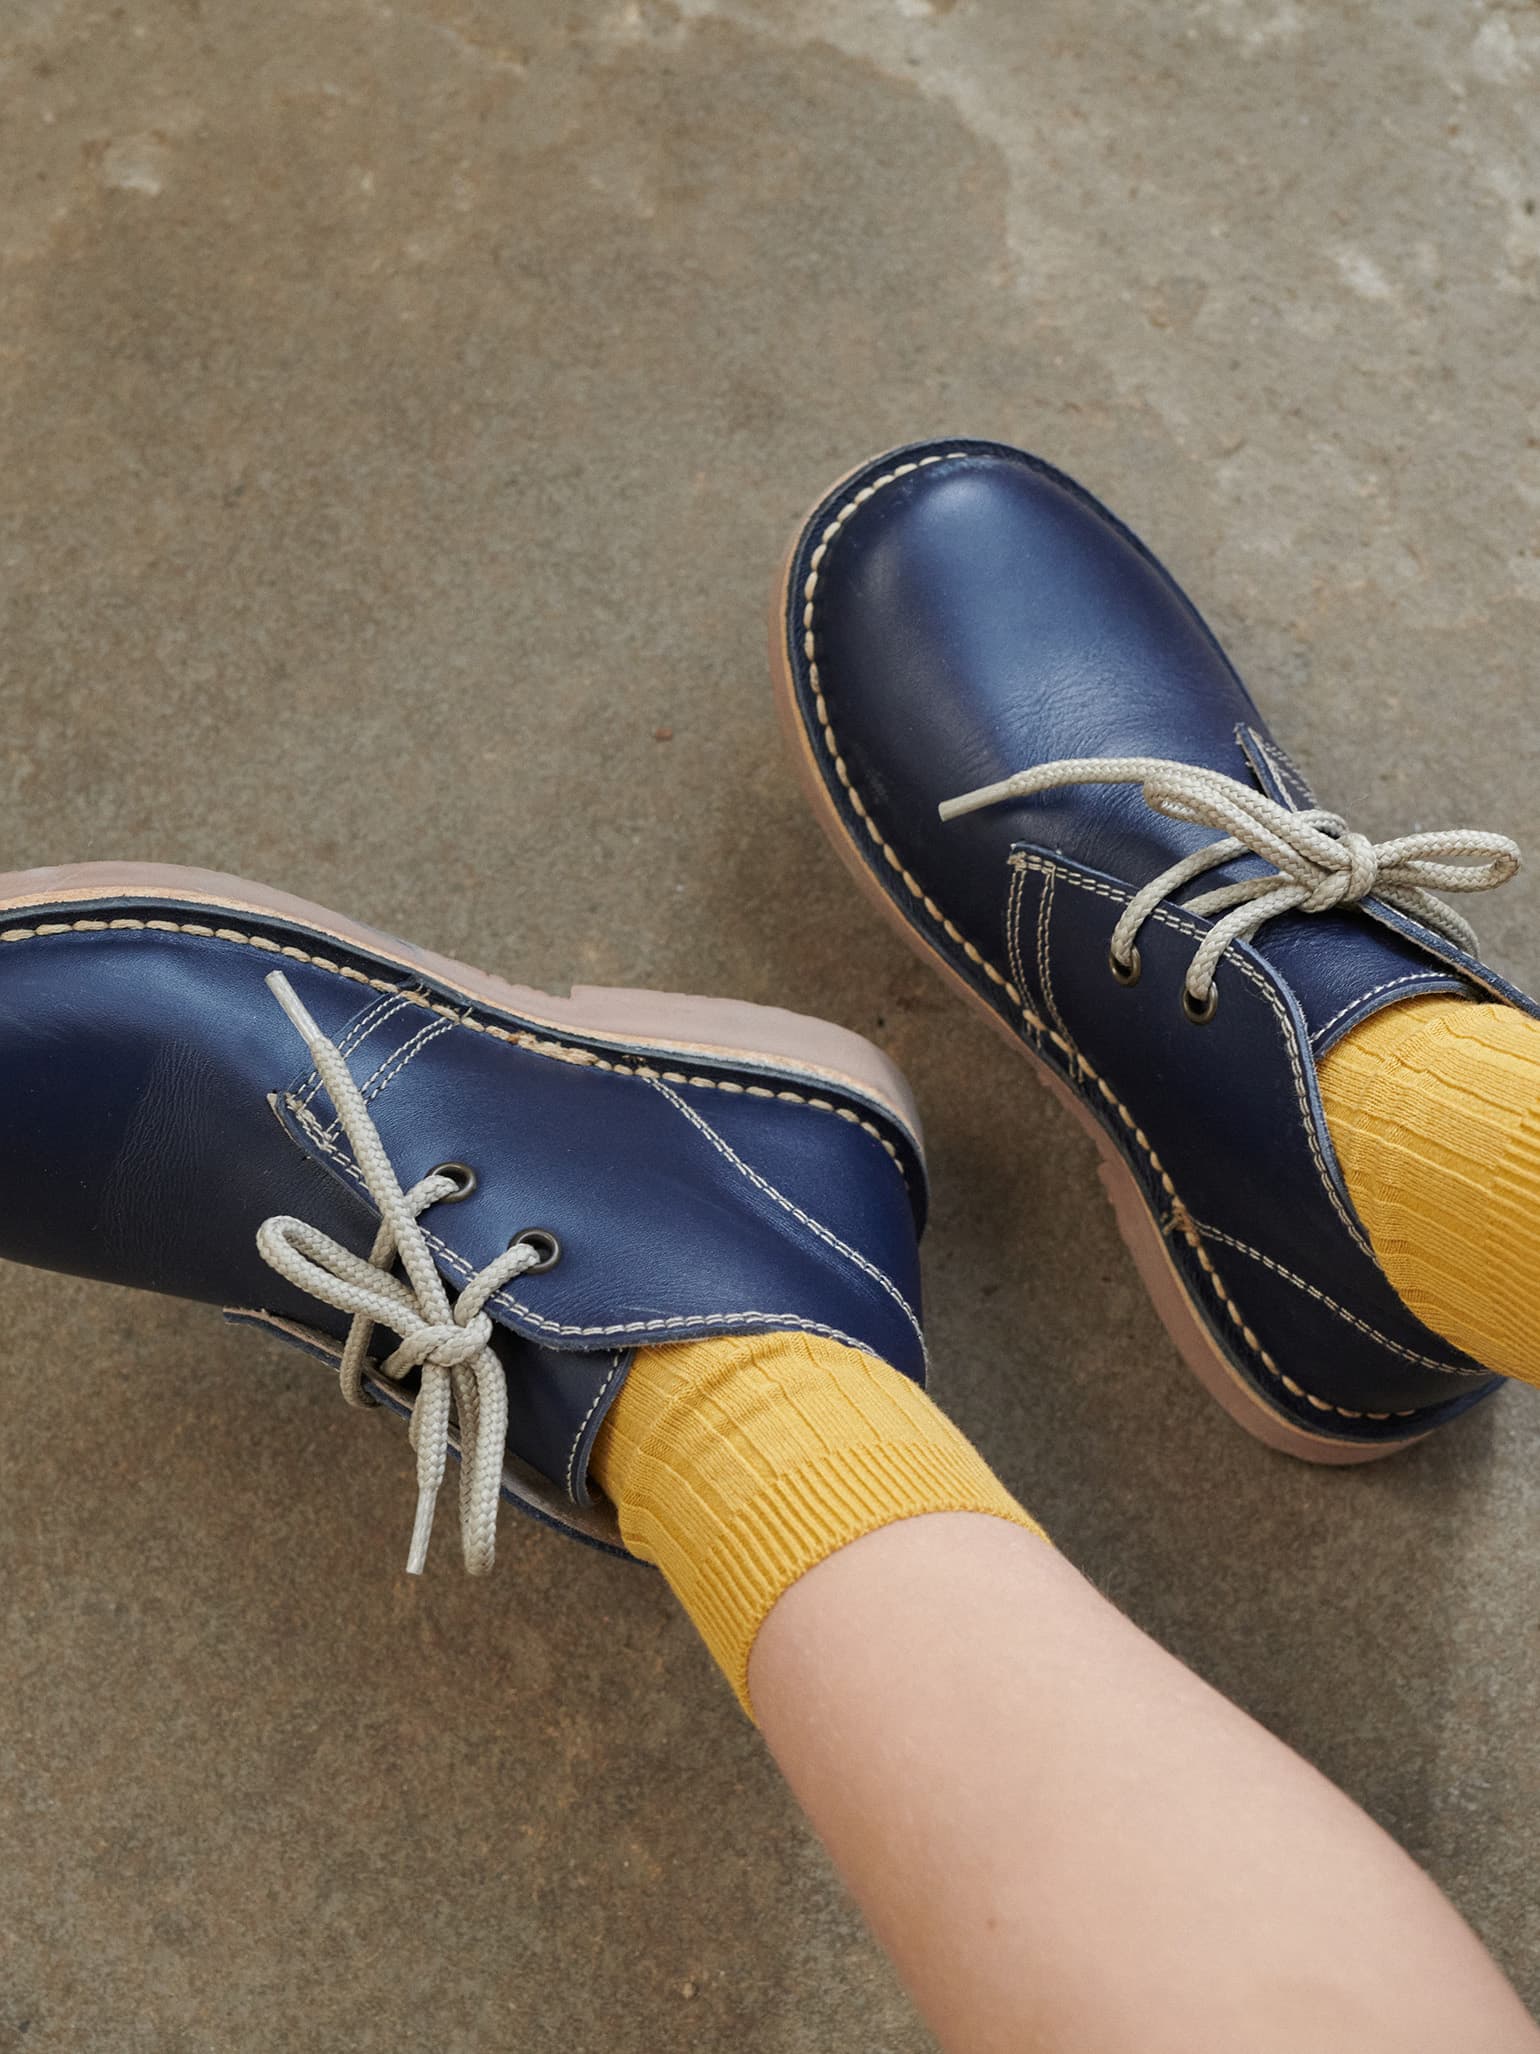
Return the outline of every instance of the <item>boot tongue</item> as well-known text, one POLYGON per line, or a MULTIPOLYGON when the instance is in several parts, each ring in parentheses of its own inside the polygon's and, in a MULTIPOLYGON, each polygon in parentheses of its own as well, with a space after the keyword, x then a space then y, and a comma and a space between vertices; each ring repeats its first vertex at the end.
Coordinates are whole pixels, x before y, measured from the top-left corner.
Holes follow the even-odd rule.
POLYGON ((1269 798, 1293 811, 1306 811, 1315 807, 1317 802, 1308 782, 1276 740, 1255 726, 1237 723, 1236 740, 1255 783, 1269 798))

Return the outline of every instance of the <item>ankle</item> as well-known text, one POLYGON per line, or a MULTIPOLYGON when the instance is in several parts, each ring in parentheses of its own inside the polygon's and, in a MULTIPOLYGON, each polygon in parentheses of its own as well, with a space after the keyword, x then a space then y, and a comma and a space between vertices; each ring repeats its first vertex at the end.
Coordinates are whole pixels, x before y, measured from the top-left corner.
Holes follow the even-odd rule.
POLYGON ((642 1349, 595 1446, 592 1474, 615 1503, 627 1547, 661 1569, 748 1711, 747 1663, 760 1624, 786 1589, 837 1549, 893 1521, 933 1511, 975 1511, 997 1515, 1041 1534, 973 1448, 915 1384, 874 1358, 819 1336, 783 1333, 642 1349))

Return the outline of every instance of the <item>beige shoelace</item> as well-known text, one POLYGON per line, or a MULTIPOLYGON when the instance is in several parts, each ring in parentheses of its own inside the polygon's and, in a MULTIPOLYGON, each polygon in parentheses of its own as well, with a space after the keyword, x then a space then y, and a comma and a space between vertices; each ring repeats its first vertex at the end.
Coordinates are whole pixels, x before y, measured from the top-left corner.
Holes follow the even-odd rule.
POLYGON ((1222 915, 1197 947, 1184 981, 1188 1002, 1205 1018, 1213 1013, 1215 967, 1231 941, 1251 938, 1265 922, 1289 911, 1320 913, 1375 895, 1475 955, 1478 937, 1467 920, 1432 896, 1433 891, 1464 893, 1488 890, 1508 881, 1520 865, 1520 852, 1513 840, 1495 833, 1464 829, 1423 832, 1376 844, 1349 828, 1342 817, 1320 808, 1294 812, 1256 789, 1212 769, 1155 758, 1072 758, 1039 766, 943 803, 938 810, 945 821, 998 802, 1071 785, 1140 784, 1147 805, 1169 818, 1215 828, 1223 837, 1170 865, 1133 897, 1115 926, 1109 947, 1113 966, 1130 983, 1138 973, 1137 934, 1159 905, 1200 875, 1242 854, 1252 853, 1275 866, 1273 872, 1217 888, 1187 901, 1183 910, 1206 917, 1222 915))
POLYGON ((418 1497, 406 1572, 421 1574, 454 1427, 458 1428, 461 1461, 460 1518, 466 1570, 477 1576, 492 1568, 508 1409, 505 1371, 491 1346, 492 1322, 482 1308, 487 1298, 512 1276, 543 1264, 539 1247, 521 1239, 470 1279, 452 1306, 418 1221, 428 1207, 464 1192, 459 1180, 436 1172, 403 1191, 360 1091, 337 1047, 324 1034, 281 972, 265 981, 303 1040, 335 1109, 362 1176, 380 1214, 380 1228, 367 1261, 305 1221, 284 1215, 267 1219, 256 1239, 262 1258, 287 1281, 353 1318, 338 1370, 341 1392, 351 1405, 373 1404, 362 1383, 374 1327, 383 1324, 402 1337, 395 1351, 373 1368, 394 1380, 419 1367, 422 1381, 411 1414, 410 1439, 416 1454, 418 1497), (389 1274, 398 1256, 407 1279, 389 1274))

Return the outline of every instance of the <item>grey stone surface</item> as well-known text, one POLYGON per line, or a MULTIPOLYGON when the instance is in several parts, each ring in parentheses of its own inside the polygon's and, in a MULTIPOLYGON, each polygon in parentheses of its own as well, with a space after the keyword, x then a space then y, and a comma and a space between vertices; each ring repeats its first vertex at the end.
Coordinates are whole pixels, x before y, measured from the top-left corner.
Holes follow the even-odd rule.
MULTIPOLYGON (((1108 497, 1179 569, 1320 786, 1377 832, 1464 818, 1535 836, 1540 763, 1531 674, 1540 591, 1538 18, 1531 7, 1389 0, 789 1, 443 0, 14 2, 0 31, 4 592, 0 868, 134 854, 260 877, 533 983, 634 982, 735 993, 828 1014, 883 1041, 911 1071, 929 1120, 936 1190, 927 1275, 941 1396, 1063 1544, 1139 1621, 1337 1777, 1429 1865, 1535 2001, 1540 1414, 1527 1391, 1382 1471, 1319 1475, 1252 1447, 1185 1376, 1134 1281, 1077 1131, 857 902, 781 766, 763 672, 763 605, 788 528, 832 476, 884 444, 925 432, 998 434, 1044 451, 1108 497)), ((0 1875, 0 2046, 127 2054, 294 2048, 920 2050, 926 2039, 667 1594, 647 1575, 510 1524, 495 1586, 466 1586, 445 1547, 421 1588, 398 1574, 411 1493, 402 1443, 346 1411, 309 1365, 194 1309, 9 1270, 0 1280, 10 1387, 3 1460, 7 1819, 0 1875)), ((1522 978, 1540 975, 1532 882, 1479 909, 1492 953, 1522 978)))

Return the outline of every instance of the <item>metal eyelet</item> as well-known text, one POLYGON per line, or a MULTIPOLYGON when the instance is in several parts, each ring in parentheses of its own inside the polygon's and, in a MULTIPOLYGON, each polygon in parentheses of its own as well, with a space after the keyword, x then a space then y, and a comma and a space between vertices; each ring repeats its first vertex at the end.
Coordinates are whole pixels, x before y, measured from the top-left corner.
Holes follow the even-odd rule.
POLYGON ((521 1274, 530 1275, 550 1270, 560 1261, 562 1253, 560 1240, 552 1231, 540 1228, 528 1228, 515 1235, 508 1243, 509 1249, 521 1245, 531 1246, 539 1252, 539 1259, 524 1270, 521 1274))
POLYGON ((1189 1022, 1196 1025, 1207 1025, 1214 1019, 1218 1004, 1218 984, 1211 984, 1206 1001, 1195 1002, 1189 989, 1184 985, 1182 992, 1182 1009, 1189 1022))
POLYGON ((1142 974, 1142 957, 1136 944, 1131 948, 1127 961, 1122 961, 1108 948, 1108 966, 1115 981, 1126 988, 1137 984, 1142 974))
POLYGON ((450 1161, 437 1165, 426 1174, 430 1177, 447 1178, 458 1187, 445 1195, 437 1203, 458 1202, 471 1195, 477 1187, 478 1181, 477 1173, 468 1164, 450 1161))

